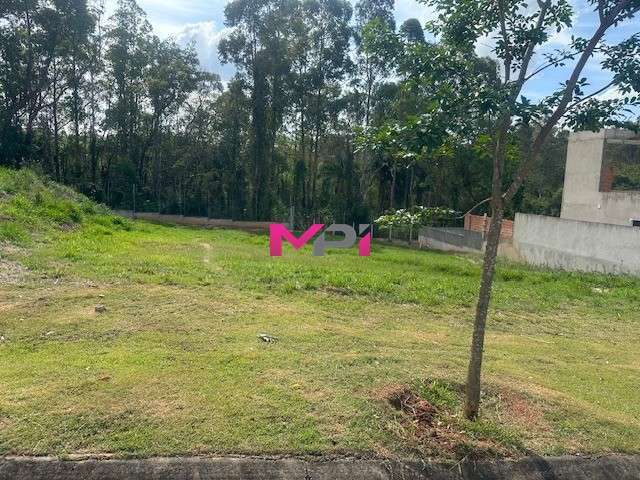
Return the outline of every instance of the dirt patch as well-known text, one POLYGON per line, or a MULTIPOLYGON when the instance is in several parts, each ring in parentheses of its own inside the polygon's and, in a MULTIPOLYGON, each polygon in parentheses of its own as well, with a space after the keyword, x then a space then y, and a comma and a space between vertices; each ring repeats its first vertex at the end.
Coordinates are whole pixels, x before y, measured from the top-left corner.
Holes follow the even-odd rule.
POLYGON ((406 387, 400 386, 394 386, 388 388, 384 393, 385 398, 394 409, 402 412, 406 415, 402 422, 413 440, 419 444, 420 450, 431 452, 447 453, 444 456, 458 456, 459 445, 464 444, 467 440, 464 434, 442 421, 439 409, 406 387))
POLYGON ((0 312, 4 312, 10 310, 20 304, 16 303, 7 303, 3 302, 1 303, 0 304, 0 312))
POLYGON ((437 407, 417 394, 406 386, 389 386, 382 393, 384 399, 396 410, 404 414, 401 420, 405 438, 412 447, 424 454, 435 457, 457 459, 468 458, 507 457, 512 456, 513 452, 491 439, 475 435, 471 436, 464 429, 457 414, 446 409, 437 407))
POLYGON ((526 426, 548 427, 545 421, 543 410, 524 397, 512 391, 504 390, 499 393, 499 397, 504 405, 502 409, 513 422, 526 426))
POLYGON ((435 417, 437 412, 436 408, 427 401, 423 399, 406 387, 401 387, 393 389, 387 393, 387 400, 396 410, 400 410, 411 416, 415 424, 421 428, 432 428, 434 425, 435 417))
POLYGON ((354 291, 349 288, 332 286, 331 285, 323 287, 322 290, 327 293, 330 294, 345 296, 350 296, 354 295, 354 291))
POLYGON ((14 285, 23 283, 26 279, 29 273, 28 269, 18 262, 0 258, 0 285, 14 285))

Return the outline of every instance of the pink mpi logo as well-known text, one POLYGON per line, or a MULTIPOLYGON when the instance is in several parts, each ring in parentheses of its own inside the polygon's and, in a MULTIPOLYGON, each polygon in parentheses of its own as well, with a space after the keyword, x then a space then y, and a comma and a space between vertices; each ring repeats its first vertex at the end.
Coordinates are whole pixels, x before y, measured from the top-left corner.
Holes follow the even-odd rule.
POLYGON ((344 224, 330 224, 323 232, 324 224, 314 224, 305 231, 298 238, 292 233, 282 224, 270 224, 270 256, 282 256, 282 244, 284 239, 297 250, 301 248, 306 244, 317 234, 322 231, 322 233, 317 237, 313 243, 313 256, 323 256, 327 248, 350 248, 358 241, 358 250, 360 256, 370 256, 371 234, 371 229, 369 224, 359 224, 359 235, 361 236, 358 240, 356 232, 352 226, 344 224), (326 240, 325 233, 342 233, 345 238, 334 240, 326 240))

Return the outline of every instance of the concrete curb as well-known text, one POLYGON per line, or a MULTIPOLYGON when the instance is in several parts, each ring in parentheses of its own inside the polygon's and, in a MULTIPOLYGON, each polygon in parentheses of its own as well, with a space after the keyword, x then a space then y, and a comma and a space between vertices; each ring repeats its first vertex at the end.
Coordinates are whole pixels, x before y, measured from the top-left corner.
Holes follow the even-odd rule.
POLYGON ((181 457, 128 460, 108 459, 64 460, 48 457, 0 457, 0 480, 160 480, 336 480, 340 479, 357 480, 502 480, 640 480, 640 456, 622 456, 614 455, 591 458, 566 456, 562 457, 529 457, 516 461, 492 461, 473 463, 462 463, 454 467, 417 461, 371 460, 352 458, 326 459, 243 457, 181 457))

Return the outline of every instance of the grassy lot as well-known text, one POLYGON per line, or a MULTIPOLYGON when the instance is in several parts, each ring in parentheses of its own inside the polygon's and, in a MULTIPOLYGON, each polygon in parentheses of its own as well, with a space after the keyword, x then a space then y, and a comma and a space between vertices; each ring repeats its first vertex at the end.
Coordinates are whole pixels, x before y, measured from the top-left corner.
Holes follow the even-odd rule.
POLYGON ((171 227, 123 220, 69 192, 0 170, 0 238, 3 242, 0 265, 0 454, 110 453, 125 456, 219 453, 273 453, 417 455, 457 458, 469 454, 507 455, 588 452, 640 452, 640 312, 640 279, 550 272, 517 265, 500 265, 487 336, 482 419, 474 424, 462 420, 460 384, 464 378, 474 301, 480 272, 479 258, 373 245, 371 258, 358 258, 356 249, 331 251, 326 257, 312 257, 308 248, 298 253, 287 247, 282 258, 269 258, 266 237, 241 232, 171 227), (435 409, 426 421, 418 401, 427 400, 435 409), (415 396, 397 409, 394 405, 405 389, 415 396), (261 331, 279 338, 274 344, 256 338, 261 331), (95 313, 96 304, 105 304, 107 312, 95 313))

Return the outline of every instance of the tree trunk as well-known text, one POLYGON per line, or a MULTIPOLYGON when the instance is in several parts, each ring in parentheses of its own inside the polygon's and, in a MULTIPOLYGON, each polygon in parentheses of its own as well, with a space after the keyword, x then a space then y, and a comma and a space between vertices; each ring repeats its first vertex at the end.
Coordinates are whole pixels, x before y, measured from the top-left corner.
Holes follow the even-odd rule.
POLYGON ((511 121, 511 116, 507 113, 502 116, 496 138, 493 162, 492 189, 492 215, 486 242, 482 276, 475 316, 466 387, 465 412, 466 418, 473 420, 477 418, 479 410, 481 386, 481 371, 484 343, 485 329, 492 288, 504 209, 504 202, 502 192, 502 180, 506 154, 506 148, 508 132, 511 121))
POLYGON ((56 63, 54 61, 53 66, 52 97, 52 102, 51 106, 52 110, 53 132, 53 151, 55 170, 55 177, 56 181, 61 182, 63 177, 63 170, 60 156, 59 141, 59 132, 58 109, 58 91, 56 63))
POLYGON ((414 187, 414 171, 415 167, 412 163, 410 171, 409 187, 408 192, 407 208, 411 209, 414 205, 413 191, 414 187))
POLYGON ((390 171, 392 179, 391 178, 390 193, 389 199, 390 209, 393 210, 394 208, 394 199, 395 195, 396 179, 396 170, 395 166, 392 166, 390 171))
POLYGON ((317 124, 315 129, 313 141, 313 161, 311 169, 311 192, 310 205, 311 211, 315 217, 316 214, 317 204, 316 197, 317 199, 317 181, 319 162, 319 130, 320 128, 318 124, 317 124))
POLYGON ((485 328, 493 281, 503 215, 503 207, 500 205, 493 210, 485 250, 482 277, 476 310, 467 379, 466 390, 465 415, 468 419, 477 419, 479 408, 481 384, 481 372, 484 344, 485 328))

